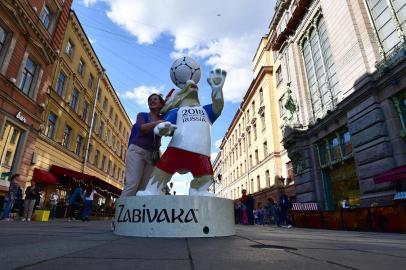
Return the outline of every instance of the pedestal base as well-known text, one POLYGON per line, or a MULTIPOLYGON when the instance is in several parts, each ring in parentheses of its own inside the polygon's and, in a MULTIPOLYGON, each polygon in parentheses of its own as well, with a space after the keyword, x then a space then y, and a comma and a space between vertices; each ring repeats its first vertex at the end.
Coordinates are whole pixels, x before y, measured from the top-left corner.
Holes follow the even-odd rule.
POLYGON ((156 196, 135 196, 120 198, 116 201, 116 208, 114 226, 114 233, 118 235, 148 237, 207 237, 230 236, 235 234, 234 219, 234 208, 232 200, 222 198, 199 196, 171 196, 160 195, 156 196))

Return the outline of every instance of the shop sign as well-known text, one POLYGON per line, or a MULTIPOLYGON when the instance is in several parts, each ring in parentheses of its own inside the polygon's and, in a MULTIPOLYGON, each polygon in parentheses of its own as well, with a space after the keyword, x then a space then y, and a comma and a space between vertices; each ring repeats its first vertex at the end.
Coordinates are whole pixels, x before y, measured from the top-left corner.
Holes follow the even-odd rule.
POLYGON ((19 111, 16 116, 16 118, 20 120, 21 122, 26 123, 26 118, 22 115, 23 114, 19 111))

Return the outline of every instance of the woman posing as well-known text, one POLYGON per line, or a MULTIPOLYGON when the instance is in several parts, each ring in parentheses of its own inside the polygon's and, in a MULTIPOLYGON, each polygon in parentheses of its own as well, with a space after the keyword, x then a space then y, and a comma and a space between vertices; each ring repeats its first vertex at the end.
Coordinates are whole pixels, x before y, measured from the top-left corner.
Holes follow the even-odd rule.
POLYGON ((148 97, 148 102, 149 112, 142 112, 138 114, 136 122, 133 126, 131 132, 126 160, 125 178, 124 189, 121 195, 122 197, 131 196, 135 196, 136 192, 144 189, 149 179, 153 169, 152 156, 154 151, 159 150, 160 144, 160 136, 154 135, 153 129, 159 123, 164 122, 158 114, 165 103, 162 97, 157 94, 153 94, 148 97))

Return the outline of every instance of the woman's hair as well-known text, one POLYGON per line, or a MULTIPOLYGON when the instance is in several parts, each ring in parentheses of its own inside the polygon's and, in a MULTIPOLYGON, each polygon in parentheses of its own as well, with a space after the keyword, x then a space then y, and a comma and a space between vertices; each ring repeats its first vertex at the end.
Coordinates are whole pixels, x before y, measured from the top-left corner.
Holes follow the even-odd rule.
POLYGON ((162 95, 155 93, 154 93, 150 95, 147 100, 148 100, 148 103, 153 96, 157 96, 162 104, 163 105, 165 105, 165 101, 163 97, 162 96, 162 95))
POLYGON ((16 178, 20 176, 20 174, 16 174, 18 173, 14 174, 13 174, 10 179, 10 182, 14 180, 16 178))

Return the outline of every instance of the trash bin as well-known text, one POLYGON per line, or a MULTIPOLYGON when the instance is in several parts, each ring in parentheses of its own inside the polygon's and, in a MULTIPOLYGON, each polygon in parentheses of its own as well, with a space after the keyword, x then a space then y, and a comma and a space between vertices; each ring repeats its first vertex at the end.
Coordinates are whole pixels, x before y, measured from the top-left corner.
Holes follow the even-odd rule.
POLYGON ((50 213, 50 211, 48 210, 35 210, 35 220, 38 221, 44 221, 42 222, 48 221, 50 213))

